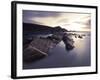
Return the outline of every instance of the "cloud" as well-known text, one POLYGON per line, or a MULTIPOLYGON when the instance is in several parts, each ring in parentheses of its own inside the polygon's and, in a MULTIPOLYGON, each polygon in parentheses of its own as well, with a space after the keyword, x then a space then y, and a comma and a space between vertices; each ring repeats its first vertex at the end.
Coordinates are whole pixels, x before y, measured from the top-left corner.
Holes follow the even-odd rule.
POLYGON ((45 11, 35 11, 31 10, 33 11, 29 10, 23 10, 23 16, 26 17, 24 16, 35 17, 54 17, 59 16, 59 13, 57 12, 45 11))
POLYGON ((32 23, 33 22, 32 19, 33 17, 33 19, 38 18, 53 17, 55 17, 59 16, 59 13, 55 12, 43 11, 39 11, 27 10, 23 10, 23 22, 32 23))
POLYGON ((77 21, 74 23, 85 25, 89 26, 90 24, 91 26, 91 20, 90 20, 83 22, 77 21))
POLYGON ((57 26, 61 26, 63 28, 70 29, 68 30, 72 29, 76 29, 74 30, 81 29, 79 30, 85 29, 83 30, 88 29, 90 29, 91 23, 91 15, 89 14, 83 13, 79 13, 65 12, 60 12, 46 11, 33 11, 29 10, 28 12, 28 10, 24 10, 23 13, 23 22, 32 23, 40 24, 49 26, 53 27, 57 26))

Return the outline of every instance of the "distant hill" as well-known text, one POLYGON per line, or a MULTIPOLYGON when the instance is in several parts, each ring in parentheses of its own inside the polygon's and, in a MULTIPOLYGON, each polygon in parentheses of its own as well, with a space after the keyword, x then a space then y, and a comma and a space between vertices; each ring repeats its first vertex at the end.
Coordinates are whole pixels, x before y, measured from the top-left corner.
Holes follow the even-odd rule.
POLYGON ((52 27, 43 25, 35 24, 27 23, 23 23, 23 30, 24 34, 28 34, 32 33, 36 34, 40 33, 40 34, 44 33, 45 34, 46 33, 50 33, 61 32, 68 31, 66 29, 59 27, 61 26, 52 27))

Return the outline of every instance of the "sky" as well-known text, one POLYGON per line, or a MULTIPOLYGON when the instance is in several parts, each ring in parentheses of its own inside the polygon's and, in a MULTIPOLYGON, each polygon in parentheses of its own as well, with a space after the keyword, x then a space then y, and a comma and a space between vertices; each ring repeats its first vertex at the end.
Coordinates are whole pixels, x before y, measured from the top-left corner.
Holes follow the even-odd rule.
POLYGON ((68 30, 81 31, 90 31, 91 30, 90 26, 91 28, 91 14, 87 13, 83 13, 69 12, 59 12, 45 11, 39 11, 27 10, 23 10, 23 22, 26 23, 31 23, 45 25, 53 27, 59 26, 68 30))

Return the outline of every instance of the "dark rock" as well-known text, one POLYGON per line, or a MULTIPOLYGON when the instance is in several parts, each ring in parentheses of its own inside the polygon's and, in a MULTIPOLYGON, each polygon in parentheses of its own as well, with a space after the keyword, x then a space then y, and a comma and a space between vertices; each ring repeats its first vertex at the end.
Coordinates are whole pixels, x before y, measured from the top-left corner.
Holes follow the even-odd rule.
POLYGON ((74 44, 73 38, 72 40, 70 37, 66 34, 68 33, 65 33, 62 39, 65 45, 66 50, 68 50, 68 51, 73 49, 74 47, 73 43, 74 44))
POLYGON ((24 49, 23 54, 23 61, 26 62, 30 62, 38 60, 48 55, 36 49, 31 46, 28 46, 28 47, 24 49))

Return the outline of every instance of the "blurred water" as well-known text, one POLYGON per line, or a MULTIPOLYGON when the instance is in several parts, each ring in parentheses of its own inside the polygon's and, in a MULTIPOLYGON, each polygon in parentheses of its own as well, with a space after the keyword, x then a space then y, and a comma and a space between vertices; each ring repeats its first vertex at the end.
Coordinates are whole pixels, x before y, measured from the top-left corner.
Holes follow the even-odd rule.
POLYGON ((89 66, 91 65, 91 61, 90 59, 91 55, 90 52, 91 54, 90 50, 91 52, 90 47, 91 47, 90 42, 91 44, 90 39, 90 33, 77 33, 79 34, 83 34, 87 35, 85 36, 84 37, 80 39, 81 38, 75 38, 73 35, 72 37, 75 42, 74 43, 75 48, 74 48, 71 50, 70 51, 66 50, 65 45, 62 40, 55 48, 51 49, 50 50, 48 54, 49 56, 39 60, 35 62, 25 64, 24 62, 23 67, 23 69, 34 69, 38 68, 36 69, 41 68, 50 68, 65 67, 74 67, 85 66, 89 66))

